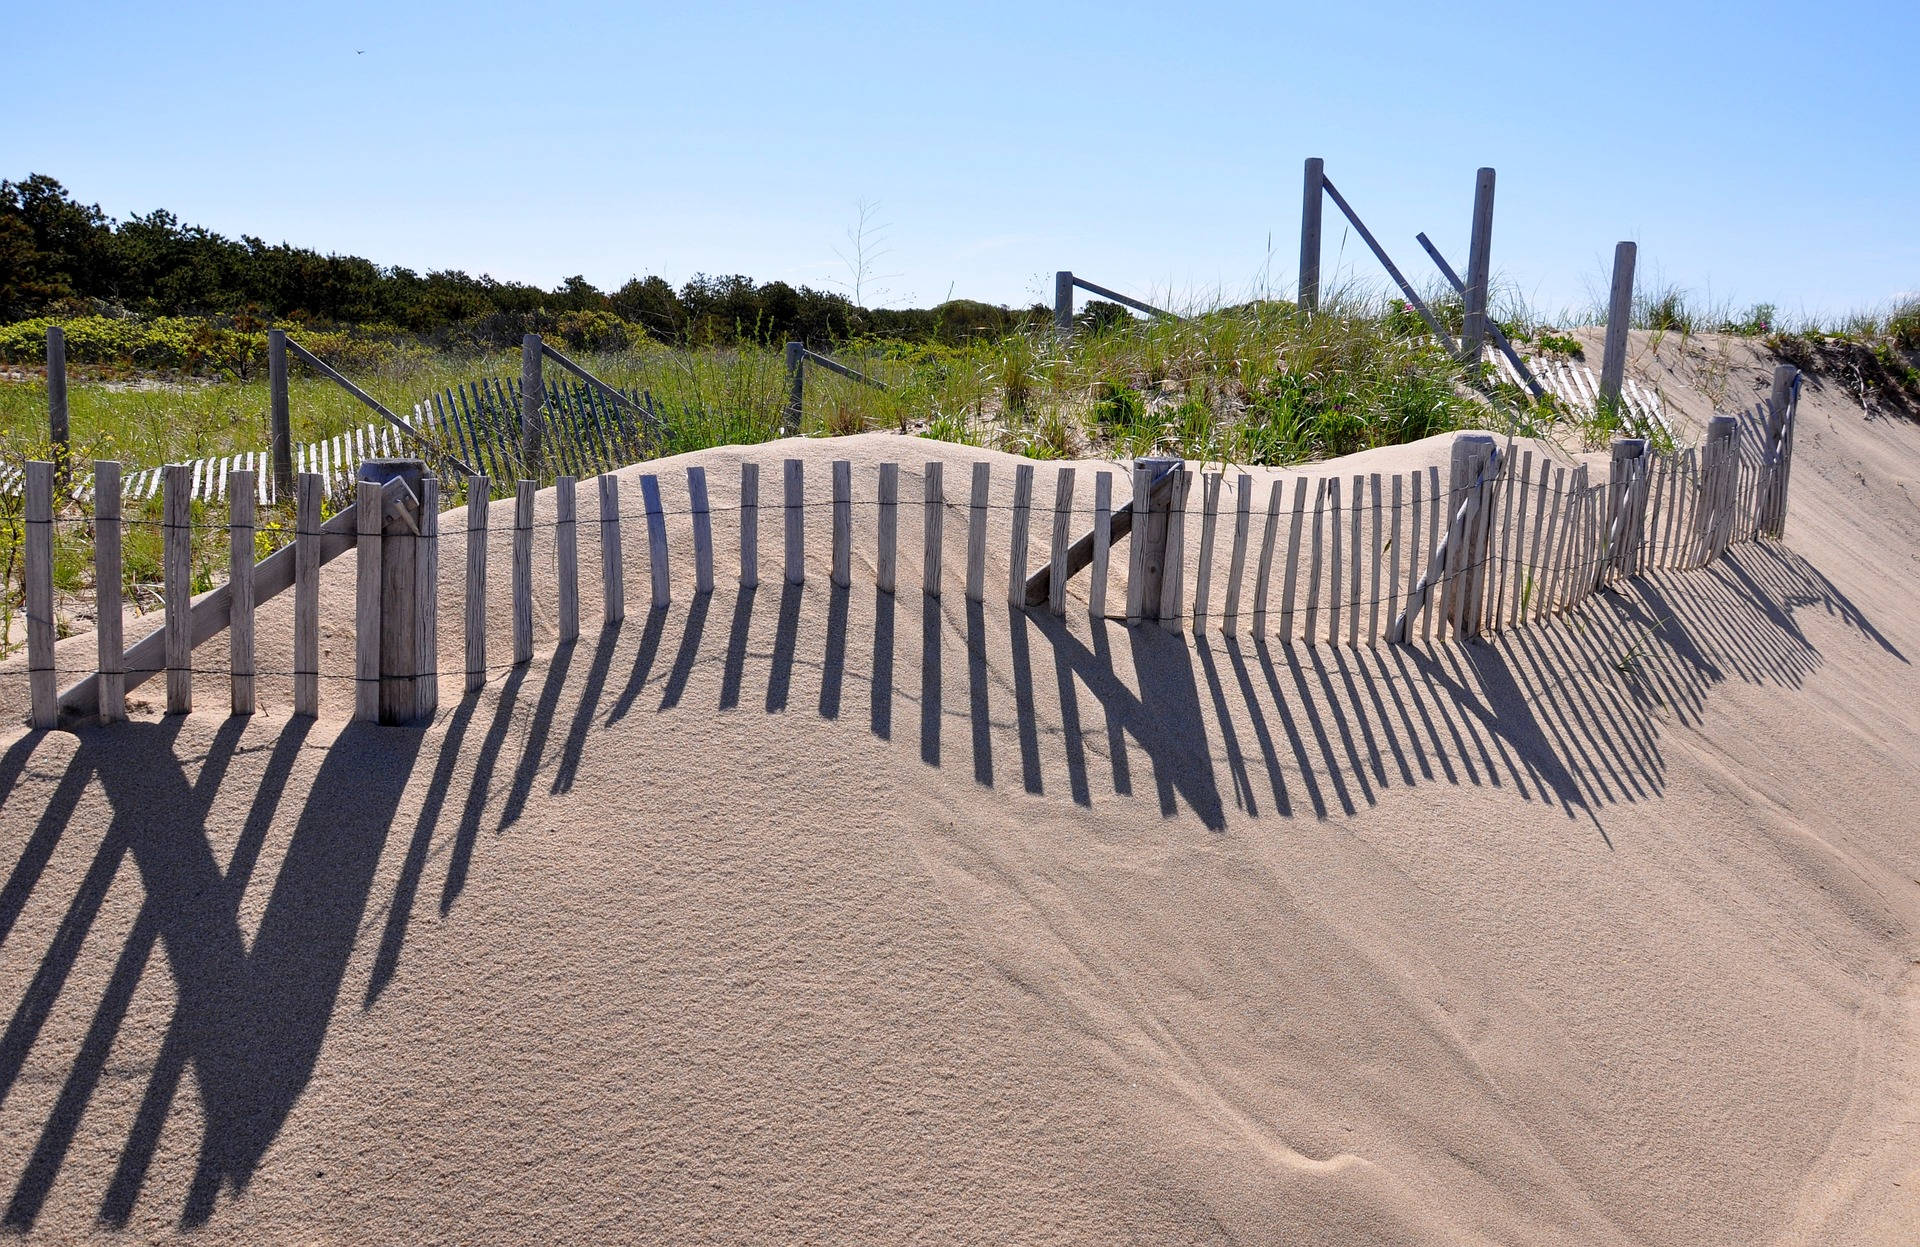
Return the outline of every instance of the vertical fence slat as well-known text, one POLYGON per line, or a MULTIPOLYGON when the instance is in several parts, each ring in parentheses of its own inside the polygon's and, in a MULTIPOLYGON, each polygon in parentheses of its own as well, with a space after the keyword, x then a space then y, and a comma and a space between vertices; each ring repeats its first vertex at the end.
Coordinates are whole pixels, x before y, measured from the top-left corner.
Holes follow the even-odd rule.
POLYGON ((1250 475, 1243 473, 1236 478, 1234 534, 1230 558, 1223 627, 1227 632, 1237 632, 1239 624, 1242 582, 1250 528, 1252 479, 1250 475))
POLYGON ((1195 592, 1193 602, 1193 626, 1196 633, 1204 631, 1210 611, 1210 592, 1219 500, 1223 479, 1222 472, 1205 472, 1201 474, 1202 509, 1201 532, 1196 569, 1195 592))
POLYGON ((1263 531, 1261 551, 1258 561, 1254 594, 1252 631, 1256 638, 1265 638, 1268 622, 1268 608, 1273 558, 1275 551, 1282 498, 1282 482, 1276 479, 1271 484, 1263 531))
POLYGON ((165 659, 167 667, 167 713, 186 713, 192 709, 190 611, 191 589, 191 528, 192 466, 176 463, 165 467, 163 498, 163 563, 165 616, 165 659))
POLYGON ((1111 514, 1113 474, 1109 471, 1100 471, 1096 473, 1093 523, 1093 542, 1088 597, 1090 618, 1101 619, 1105 614, 1111 540, 1111 514))
POLYGON ((986 541, 986 527, 991 465, 985 462, 976 462, 972 468, 972 473, 965 590, 967 599, 976 602, 984 602, 984 564, 986 541))
MULTIPOLYGON (((1296 477, 1292 506, 1287 560, 1282 590, 1282 603, 1280 635, 1285 642, 1292 643, 1299 558, 1305 520, 1306 478, 1296 477)), ((1316 490, 1316 506, 1318 501, 1318 495, 1316 490)))
POLYGON ((878 591, 890 594, 896 593, 898 532, 898 493, 899 465, 889 462, 880 464, 878 474, 878 500, 876 578, 878 591))
POLYGON ((610 471, 597 476, 598 488, 600 545, 603 592, 603 623, 608 626, 620 624, 624 618, 624 574, 621 521, 619 511, 619 480, 610 471))
MULTIPOLYGON (((1439 467, 1435 465, 1428 468, 1429 519, 1429 531, 1426 544, 1426 557, 1427 573, 1430 581, 1435 571, 1435 555, 1444 536, 1443 516, 1451 513, 1457 504, 1457 500, 1445 496, 1440 485, 1439 467)), ((1430 601, 1422 613, 1423 642, 1430 646, 1433 639, 1434 616, 1439 613, 1430 601)))
POLYGON ((1328 488, 1329 530, 1328 621, 1327 642, 1336 645, 1339 639, 1343 585, 1342 513, 1343 505, 1341 482, 1337 476, 1329 480, 1328 488))
POLYGON ((1049 580, 1049 611, 1056 616, 1064 615, 1068 575, 1066 568, 1067 556, 1073 540, 1071 529, 1076 471, 1071 467, 1063 467, 1056 474, 1056 489, 1050 554, 1052 570, 1049 580))
POLYGON ((804 462, 796 457, 784 460, 784 495, 785 581, 790 584, 803 584, 805 577, 804 526, 804 462))
POLYGON ((123 641, 122 578, 121 465, 116 461, 96 461, 94 468, 94 516, 97 658, 100 721, 106 723, 126 718, 123 641))
POLYGON ((1012 528, 1010 548, 1008 602, 1018 609, 1024 605, 1026 573, 1028 558, 1033 472, 1032 464, 1022 463, 1016 466, 1014 495, 1012 507, 1012 528))
POLYGON ((1378 472, 1370 475, 1371 531, 1367 547, 1370 565, 1370 586, 1368 620, 1368 644, 1374 644, 1379 639, 1382 577, 1382 564, 1386 555, 1382 540, 1382 478, 1378 472))
POLYGON ((484 474, 468 478, 464 634, 466 689, 470 692, 480 689, 486 682, 486 621, 485 617, 490 481, 484 474))
POLYGON ((229 511, 229 578, 231 609, 229 631, 231 708, 234 715, 251 715, 255 709, 254 658, 255 475, 250 469, 233 470, 228 477, 229 511))
POLYGON ((944 501, 943 464, 938 460, 926 462, 923 474, 924 514, 923 593, 936 597, 940 596, 941 588, 945 506, 944 501))
POLYGON ((670 558, 659 479, 656 474, 641 475, 640 481, 648 538, 650 570, 652 589, 652 607, 656 610, 667 608, 671 601, 671 579, 670 558))
POLYGON ((708 487, 704 467, 690 465, 687 470, 687 482, 695 561, 695 595, 711 594, 714 586, 714 562, 711 515, 708 487))
MULTIPOLYGON (((1386 563, 1388 606, 1387 616, 1388 627, 1392 628, 1399 617, 1402 579, 1401 568, 1402 555, 1404 480, 1402 473, 1394 473, 1390 489, 1391 522, 1388 544, 1382 552, 1382 561, 1386 563)), ((1376 644, 1383 636, 1376 628, 1375 635, 1376 644)), ((1375 598, 1380 596, 1376 586, 1375 598)))
POLYGON ((1357 646, 1362 602, 1363 566, 1364 553, 1363 532, 1364 500, 1363 496, 1364 478, 1356 474, 1351 481, 1351 511, 1349 548, 1350 572, 1348 606, 1348 643, 1350 647, 1357 646))
POLYGON ((294 713, 311 718, 319 714, 318 670, 319 650, 319 572, 321 564, 321 505, 327 482, 322 472, 300 472, 295 481, 296 509, 293 674, 294 713))
POLYGON ((1160 607, 1160 624, 1169 631, 1180 631, 1185 564, 1184 539, 1185 518, 1193 474, 1182 464, 1173 469, 1172 495, 1167 524, 1167 540, 1160 607))
POLYGON ((1129 624, 1138 622, 1144 618, 1146 570, 1145 550, 1150 510, 1151 469, 1136 463, 1133 472, 1133 492, 1130 504, 1132 514, 1126 606, 1126 617, 1129 624))
POLYGON ((512 606, 513 662, 516 666, 530 662, 532 655, 533 592, 532 581, 532 528, 537 481, 522 479, 517 482, 515 505, 512 553, 512 606))
POLYGON ((831 576, 832 584, 838 587, 847 587, 850 583, 851 535, 851 461, 842 459, 833 461, 831 467, 832 511, 832 549, 831 576))
POLYGON ((33 461, 25 465, 25 531, 24 568, 30 696, 30 724, 37 729, 52 729, 58 723, 58 694, 55 661, 56 634, 53 599, 53 502, 55 469, 53 462, 33 461))
POLYGON ((561 645, 575 641, 579 635, 578 579, 577 501, 576 478, 571 475, 560 475, 555 482, 556 521, 555 526, 555 545, 557 580, 558 640, 561 645))
POLYGON ((758 583, 758 532, 759 528, 758 481, 758 463, 745 462, 741 464, 739 552, 740 556, 739 585, 743 588, 756 588, 758 583))
POLYGON ((383 491, 380 483, 362 480, 356 483, 356 558, 357 570, 355 626, 355 720, 366 722, 379 721, 381 604, 383 572, 383 491))

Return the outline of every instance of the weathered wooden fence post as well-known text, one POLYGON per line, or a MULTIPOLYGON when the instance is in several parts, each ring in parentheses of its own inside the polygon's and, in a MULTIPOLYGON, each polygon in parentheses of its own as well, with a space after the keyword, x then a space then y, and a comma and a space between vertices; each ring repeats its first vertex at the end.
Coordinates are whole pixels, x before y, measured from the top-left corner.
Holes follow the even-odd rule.
POLYGON ((1495 169, 1482 167, 1477 172, 1469 252, 1463 300, 1462 348, 1465 361, 1471 366, 1480 363, 1486 334, 1489 298, 1491 232, 1494 206, 1495 169))
POLYGON ((1737 447, 1737 420, 1731 416, 1710 417, 1703 453, 1701 503, 1698 509, 1698 529, 1703 549, 1701 564, 1708 562, 1726 550, 1732 517, 1733 488, 1738 470, 1737 447))
POLYGON ((1305 314, 1317 311, 1319 296, 1324 168, 1324 159, 1315 157, 1306 159, 1304 169, 1303 201, 1297 301, 1298 309, 1305 314))
POLYGON ((269 329, 268 334, 268 354, 270 401, 270 453, 272 468, 273 497, 277 500, 285 500, 294 490, 289 397, 288 366, 285 329, 269 329))
POLYGON ((1776 365, 1773 376, 1767 430, 1767 441, 1762 457, 1766 472, 1766 490, 1760 531, 1777 540, 1783 537, 1787 503, 1787 489, 1792 451, 1794 414, 1801 371, 1792 364, 1776 365))
POLYGON ((1637 248, 1632 241, 1622 241, 1616 245, 1598 398, 1604 408, 1619 405, 1626 360, 1628 336, 1633 310, 1634 276, 1637 248))
POLYGON ((55 464, 36 461, 26 464, 24 578, 30 697, 30 725, 39 730, 58 726, 58 696, 55 667, 55 629, 53 599, 53 544, 52 537, 55 464))
POLYGON ((126 718, 123 640, 122 579, 123 572, 121 466, 117 461, 96 461, 94 465, 94 521, 97 648, 99 681, 99 719, 104 724, 126 718))
POLYGON ((1638 510, 1644 499, 1642 485, 1645 472, 1650 462, 1648 454, 1650 443, 1645 439, 1626 438, 1612 442, 1606 503, 1603 513, 1606 547, 1599 564, 1596 583, 1632 574, 1634 570, 1633 556, 1638 547, 1639 519, 1638 510))
POLYGON ((427 515, 427 466, 418 459, 367 459, 356 474, 358 515, 356 539, 359 568, 356 627, 356 719, 384 724, 408 724, 431 715, 437 698, 437 655, 422 647, 434 637, 433 619, 437 618, 437 575, 422 574, 437 570, 437 553, 426 548, 437 541, 437 518, 427 515), (400 482, 400 489, 389 492, 393 481, 400 482))
POLYGON ((521 451, 524 475, 536 480, 540 477, 542 464, 542 410, 544 403, 541 340, 537 334, 525 334, 522 343, 522 365, 520 390, 521 420, 521 451))
POLYGON ((229 572, 230 610, 229 634, 230 702, 232 713, 238 717, 255 713, 255 654, 254 631, 255 503, 258 481, 252 470, 242 469, 230 473, 228 483, 229 515, 229 572))
POLYGON ((1129 589, 1129 620, 1144 619, 1156 620, 1162 617, 1161 604, 1165 585, 1169 519, 1174 502, 1172 490, 1163 491, 1156 498, 1154 488, 1164 476, 1184 466, 1183 459, 1166 457, 1145 457, 1134 460, 1136 489, 1135 514, 1131 535, 1134 547, 1129 589), (1132 582, 1138 580, 1139 588, 1137 596, 1132 582), (1145 504, 1144 516, 1140 511, 1143 500, 1145 504))
POLYGON ((1063 337, 1071 336, 1073 329, 1074 282, 1072 271, 1057 271, 1055 277, 1054 312, 1054 328, 1063 337))
POLYGON ((192 594, 191 553, 191 519, 192 465, 171 463, 163 469, 163 556, 165 655, 167 674, 167 714, 188 713, 192 708, 191 638, 190 607, 192 594))
POLYGON ((64 331, 60 326, 49 326, 46 333, 46 383, 55 480, 63 488, 70 471, 70 433, 64 331))
POLYGON ((782 418, 783 433, 789 436, 797 435, 801 432, 804 397, 804 345, 796 341, 788 341, 785 347, 785 370, 788 392, 788 399, 782 418))

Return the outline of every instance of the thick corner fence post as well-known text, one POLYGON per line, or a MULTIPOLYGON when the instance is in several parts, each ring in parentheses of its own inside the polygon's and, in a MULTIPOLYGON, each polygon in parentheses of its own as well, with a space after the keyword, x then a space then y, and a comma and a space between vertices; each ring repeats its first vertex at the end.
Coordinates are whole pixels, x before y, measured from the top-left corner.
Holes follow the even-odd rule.
POLYGON ((1156 488, 1162 480, 1185 464, 1179 458, 1149 457, 1135 459, 1136 498, 1134 523, 1132 528, 1134 580, 1138 580, 1139 592, 1129 585, 1129 621, 1161 619, 1169 536, 1169 523, 1174 504, 1173 490, 1156 488), (1144 498, 1144 515, 1138 508, 1144 498))
POLYGON ((1055 277, 1054 310, 1054 328, 1061 337, 1071 336, 1073 329, 1074 281, 1072 271, 1057 271, 1055 277))
POLYGON ((1633 307, 1634 278, 1637 250, 1635 242, 1623 241, 1616 244, 1598 399, 1604 407, 1618 406, 1621 395, 1633 307))
POLYGON ((356 720, 405 725, 432 716, 437 698, 437 671, 434 621, 437 617, 437 516, 427 514, 427 504, 436 499, 437 490, 430 490, 424 461, 413 459, 373 459, 362 462, 357 475, 357 511, 356 720))

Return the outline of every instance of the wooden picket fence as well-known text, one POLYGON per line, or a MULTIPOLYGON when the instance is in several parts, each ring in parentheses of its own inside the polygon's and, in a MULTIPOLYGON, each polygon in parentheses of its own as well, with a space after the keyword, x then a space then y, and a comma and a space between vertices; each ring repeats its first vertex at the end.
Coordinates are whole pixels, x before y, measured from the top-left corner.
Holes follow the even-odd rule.
MULTIPOLYGON (((1126 621, 1254 634, 1283 643, 1330 644, 1463 640, 1559 616, 1620 579, 1705 565, 1734 543, 1783 536, 1798 385, 1785 401, 1714 419, 1702 447, 1661 455, 1645 439, 1617 441, 1605 480, 1474 433, 1458 437, 1450 470, 1299 476, 1260 489, 1251 474, 1193 470, 1177 460, 1137 462, 1131 501, 1114 507, 1114 472, 1095 471, 1092 507, 1076 506, 1079 469, 1053 468, 1052 505, 1035 505, 1036 465, 1021 462, 1013 472, 1006 594, 1010 606, 1066 613, 1070 578, 1086 568, 1088 613, 1109 618, 1109 580, 1124 575, 1126 621), (1126 570, 1110 569, 1112 543, 1132 537, 1126 570)), ((348 549, 359 549, 356 665, 357 717, 398 722, 431 715, 437 702, 438 482, 390 461, 365 465, 350 506, 321 523, 322 472, 300 474, 295 542, 258 563, 254 557, 255 471, 244 467, 229 474, 230 581, 194 600, 191 594, 192 467, 172 464, 162 473, 165 626, 127 649, 121 646, 119 465, 96 463, 93 513, 99 622, 97 667, 56 695, 52 611, 53 464, 30 463, 26 475, 26 578, 32 722, 46 728, 67 715, 124 718, 126 692, 165 671, 169 712, 191 709, 193 649, 227 631, 233 712, 250 713, 254 703, 253 616, 257 603, 294 589, 294 711, 318 713, 319 568, 348 549)), ((855 505, 876 507, 876 587, 898 592, 901 466, 881 464, 871 492, 856 498, 851 462, 833 462, 826 502, 809 502, 805 460, 782 463, 783 578, 805 582, 808 510, 831 509, 831 583, 850 584, 855 505)), ((966 557, 960 575, 968 600, 985 601, 993 465, 973 463, 967 497, 948 500, 942 462, 926 462, 921 476, 922 593, 943 592, 946 513, 964 516, 966 557)), ((644 522, 652 606, 667 606, 673 585, 661 476, 639 475, 640 511, 622 514, 619 478, 596 477, 605 623, 619 623, 625 607, 623 519, 644 522)), ((487 682, 489 506, 466 508, 465 673, 469 691, 487 682)), ((517 481, 511 535, 512 664, 533 657, 534 480, 517 481)), ((552 530, 559 640, 579 636, 577 477, 559 477, 552 530)), ((697 594, 714 588, 717 540, 705 469, 690 466, 683 477, 697 594)), ((742 587, 760 581, 761 464, 743 463, 732 533, 742 587)), ((466 482, 469 499, 489 497, 488 477, 466 482)))

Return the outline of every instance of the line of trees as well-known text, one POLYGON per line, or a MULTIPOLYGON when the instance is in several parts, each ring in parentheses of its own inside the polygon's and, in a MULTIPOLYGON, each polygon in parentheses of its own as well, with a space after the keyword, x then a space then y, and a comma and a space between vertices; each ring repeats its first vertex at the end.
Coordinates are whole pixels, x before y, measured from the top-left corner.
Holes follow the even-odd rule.
POLYGON ((450 346, 507 347, 527 332, 554 333, 564 321, 577 345, 623 347, 637 332, 676 346, 801 340, 824 348, 857 336, 954 343, 976 335, 996 336, 1048 319, 1044 305, 1020 310, 959 299, 927 309, 864 309, 840 294, 739 276, 697 276, 677 289, 660 277, 634 278, 610 293, 575 275, 552 290, 455 271, 416 271, 245 236, 234 240, 160 210, 118 221, 76 199, 54 178, 34 173, 19 182, 0 181, 0 324, 41 316, 112 314, 230 318, 243 329, 273 321, 400 330, 450 346))

